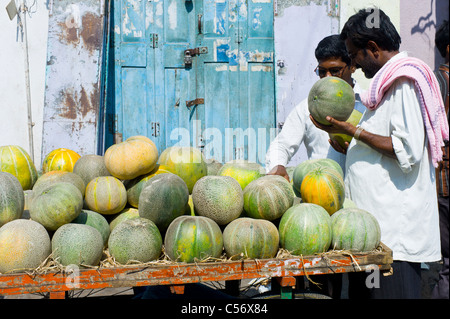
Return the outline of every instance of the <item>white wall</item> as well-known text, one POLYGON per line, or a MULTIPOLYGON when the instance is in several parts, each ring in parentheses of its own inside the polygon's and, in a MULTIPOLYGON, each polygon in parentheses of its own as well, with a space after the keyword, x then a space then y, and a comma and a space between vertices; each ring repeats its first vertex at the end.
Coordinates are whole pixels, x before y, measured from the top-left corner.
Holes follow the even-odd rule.
MULTIPOLYGON (((18 145, 22 147, 32 155, 33 153, 36 166, 40 169, 41 158, 40 153, 42 141, 42 123, 45 83, 45 76, 47 41, 48 17, 47 0, 36 0, 35 5, 31 7, 33 0, 27 0, 26 3, 30 5, 30 10, 26 18, 28 42, 32 119, 35 124, 33 132, 34 151, 29 148, 27 99, 25 75, 25 47, 17 28, 17 17, 11 21, 5 9, 10 0, 0 0, 0 41, 1 45, 0 54, 0 125, 1 129, 0 138, 0 145, 18 145)), ((16 0, 18 5, 23 0, 16 0)))

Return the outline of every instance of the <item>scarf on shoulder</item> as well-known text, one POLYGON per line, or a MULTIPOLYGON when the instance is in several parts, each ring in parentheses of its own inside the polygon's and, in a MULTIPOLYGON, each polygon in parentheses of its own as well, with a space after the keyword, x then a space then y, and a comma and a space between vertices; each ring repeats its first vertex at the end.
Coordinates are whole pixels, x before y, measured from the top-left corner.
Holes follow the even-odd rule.
POLYGON ((369 88, 361 97, 363 104, 370 110, 374 110, 378 108, 385 94, 393 82, 401 77, 406 77, 414 80, 415 86, 419 95, 419 102, 430 147, 430 151, 434 167, 438 167, 438 162, 442 161, 442 151, 441 147, 444 146, 444 140, 449 140, 449 128, 444 106, 438 82, 432 70, 422 61, 416 58, 410 57, 404 57, 386 64, 380 69, 370 83, 369 88))

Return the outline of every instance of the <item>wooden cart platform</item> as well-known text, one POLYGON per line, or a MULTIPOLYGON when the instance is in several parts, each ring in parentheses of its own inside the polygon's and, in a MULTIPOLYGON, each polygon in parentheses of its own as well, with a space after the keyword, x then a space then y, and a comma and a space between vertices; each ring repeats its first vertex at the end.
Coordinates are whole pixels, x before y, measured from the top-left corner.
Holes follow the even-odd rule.
POLYGON ((158 285, 170 285, 173 293, 183 293, 185 284, 215 281, 227 281, 258 278, 275 278, 281 286, 289 288, 295 285, 295 277, 324 274, 379 270, 383 272, 390 272, 392 260, 392 251, 386 246, 382 244, 379 250, 367 253, 357 253, 353 254, 331 251, 323 254, 311 256, 294 256, 286 258, 192 263, 178 263, 164 264, 152 263, 136 266, 106 267, 102 268, 73 270, 69 266, 63 271, 53 271, 39 274, 19 273, 0 275, 0 295, 8 295, 49 292, 51 299, 65 298, 67 291, 85 289, 132 287, 158 285))

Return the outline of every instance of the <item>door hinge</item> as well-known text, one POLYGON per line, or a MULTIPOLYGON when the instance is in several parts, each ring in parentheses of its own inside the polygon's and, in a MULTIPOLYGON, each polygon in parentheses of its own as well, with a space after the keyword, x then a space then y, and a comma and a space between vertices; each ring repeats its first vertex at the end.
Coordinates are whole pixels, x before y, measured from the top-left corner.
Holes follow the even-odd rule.
POLYGON ((155 137, 159 136, 160 134, 160 123, 158 122, 151 122, 151 127, 152 133, 151 135, 155 137))
POLYGON ((191 67, 192 65, 192 58, 197 55, 202 54, 207 54, 208 52, 208 48, 206 47, 199 47, 197 48, 184 50, 184 59, 185 67, 191 67))
POLYGON ((158 34, 154 33, 153 33, 151 34, 150 35, 150 44, 151 48, 158 48, 158 34))

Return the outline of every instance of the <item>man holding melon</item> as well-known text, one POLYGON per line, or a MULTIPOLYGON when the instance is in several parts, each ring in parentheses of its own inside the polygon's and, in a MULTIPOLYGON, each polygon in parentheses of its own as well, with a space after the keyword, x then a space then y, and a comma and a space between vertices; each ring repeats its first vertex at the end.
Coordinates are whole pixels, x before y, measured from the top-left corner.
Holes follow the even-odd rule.
MULTIPOLYGON (((325 132, 316 128, 309 119, 308 98, 302 101, 291 111, 286 120, 281 131, 270 145, 266 154, 266 170, 269 175, 279 175, 284 177, 289 180, 288 174, 286 170, 286 166, 298 150, 302 143, 306 146, 308 159, 330 158, 338 162, 344 171, 345 159, 345 155, 335 151, 329 144, 329 135, 325 132)), ((315 51, 315 54, 318 64, 314 71, 321 79, 332 76, 340 78, 351 85, 355 93, 355 102, 356 125, 365 108, 362 104, 359 97, 361 92, 361 89, 352 77, 355 67, 351 65, 351 61, 346 50, 344 41, 341 41, 338 34, 325 37, 320 41, 315 51)))
POLYGON ((401 39, 389 18, 382 10, 372 8, 361 10, 348 19, 341 33, 341 37, 355 66, 362 69, 366 77, 372 79, 367 92, 362 95, 362 101, 367 108, 357 126, 330 117, 326 118, 332 125, 323 125, 311 118, 317 127, 329 133, 342 133, 355 137, 343 147, 332 145, 346 154, 346 195, 359 207, 368 211, 376 217, 381 227, 381 241, 393 250, 393 275, 380 277, 379 285, 370 289, 370 298, 421 298, 421 283, 420 266, 422 262, 433 262, 441 259, 435 169, 442 158, 441 147, 448 138, 448 123, 436 78, 430 68, 423 62, 399 50, 401 39))

